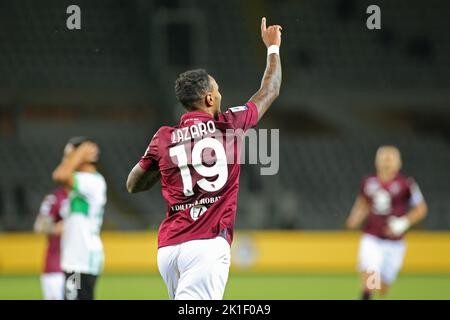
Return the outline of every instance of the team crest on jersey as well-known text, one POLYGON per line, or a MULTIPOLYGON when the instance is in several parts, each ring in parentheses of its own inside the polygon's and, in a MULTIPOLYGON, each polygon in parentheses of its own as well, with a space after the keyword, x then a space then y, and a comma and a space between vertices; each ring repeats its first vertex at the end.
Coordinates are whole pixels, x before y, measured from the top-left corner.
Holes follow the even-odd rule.
POLYGON ((197 206, 193 206, 190 210, 190 214, 191 218, 195 221, 196 220, 202 215, 206 212, 207 208, 205 206, 201 205, 195 205, 197 206))
POLYGON ((248 107, 246 106, 235 106, 237 107, 233 107, 229 108, 230 111, 235 112, 244 111, 248 109, 248 107))
POLYGON ((389 188, 389 191, 393 194, 397 194, 400 190, 400 186, 398 182, 394 182, 389 188))
POLYGON ((381 188, 375 192, 372 196, 373 207, 376 214, 383 215, 388 215, 390 212, 392 208, 392 198, 389 192, 381 188))

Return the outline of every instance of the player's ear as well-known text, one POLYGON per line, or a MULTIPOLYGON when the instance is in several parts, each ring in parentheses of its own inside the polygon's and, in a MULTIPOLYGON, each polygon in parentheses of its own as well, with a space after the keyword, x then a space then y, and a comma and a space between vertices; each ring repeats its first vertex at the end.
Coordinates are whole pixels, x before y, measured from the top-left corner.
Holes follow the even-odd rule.
POLYGON ((214 99, 212 93, 207 93, 205 97, 205 102, 207 107, 212 107, 214 104, 214 99))

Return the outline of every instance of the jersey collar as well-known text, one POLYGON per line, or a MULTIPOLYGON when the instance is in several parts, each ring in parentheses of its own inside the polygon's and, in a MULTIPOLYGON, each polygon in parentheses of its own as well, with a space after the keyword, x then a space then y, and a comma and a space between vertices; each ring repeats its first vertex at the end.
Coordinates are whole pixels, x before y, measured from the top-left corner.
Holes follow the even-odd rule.
POLYGON ((401 173, 397 173, 391 180, 387 181, 383 181, 378 177, 380 176, 376 175, 378 181, 383 187, 387 187, 388 186, 392 183, 397 180, 400 174, 401 173))
POLYGON ((180 120, 180 124, 182 125, 188 122, 200 122, 208 120, 214 119, 213 116, 208 113, 199 111, 191 111, 193 112, 188 112, 182 115, 180 120))

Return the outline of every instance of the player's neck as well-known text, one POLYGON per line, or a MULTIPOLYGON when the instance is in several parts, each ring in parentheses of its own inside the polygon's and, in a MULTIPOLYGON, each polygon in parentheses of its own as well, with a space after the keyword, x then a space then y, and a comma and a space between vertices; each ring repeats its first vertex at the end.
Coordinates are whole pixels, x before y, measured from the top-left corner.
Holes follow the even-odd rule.
POLYGON ((213 108, 209 108, 205 106, 200 106, 202 107, 198 107, 192 112, 200 112, 208 114, 215 118, 216 115, 214 111, 213 112, 213 108))
POLYGON ((377 175, 379 180, 385 183, 391 181, 397 176, 397 172, 378 172, 377 175))
POLYGON ((92 164, 84 164, 80 166, 77 170, 77 171, 82 172, 88 172, 92 173, 97 171, 95 166, 92 164))

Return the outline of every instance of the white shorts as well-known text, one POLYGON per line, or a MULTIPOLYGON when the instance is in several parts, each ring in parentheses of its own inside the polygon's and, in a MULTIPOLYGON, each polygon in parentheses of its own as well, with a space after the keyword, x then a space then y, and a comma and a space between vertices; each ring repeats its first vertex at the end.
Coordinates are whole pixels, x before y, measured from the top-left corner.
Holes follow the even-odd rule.
POLYGON ((167 286, 170 300, 222 300, 228 276, 230 264, 230 247, 227 241, 221 237, 211 239, 193 240, 171 246, 163 247, 159 249, 157 258, 159 271, 167 286))
POLYGON ((402 266, 406 248, 405 240, 391 240, 381 239, 372 235, 364 234, 360 240, 359 255, 359 271, 362 272, 370 272, 368 273, 377 272, 381 277, 381 279, 384 283, 389 285, 393 283, 402 266))
POLYGON ((64 300, 64 288, 65 278, 64 273, 60 272, 55 272, 53 273, 45 273, 41 274, 41 284, 42 288, 43 296, 45 300, 64 300))

